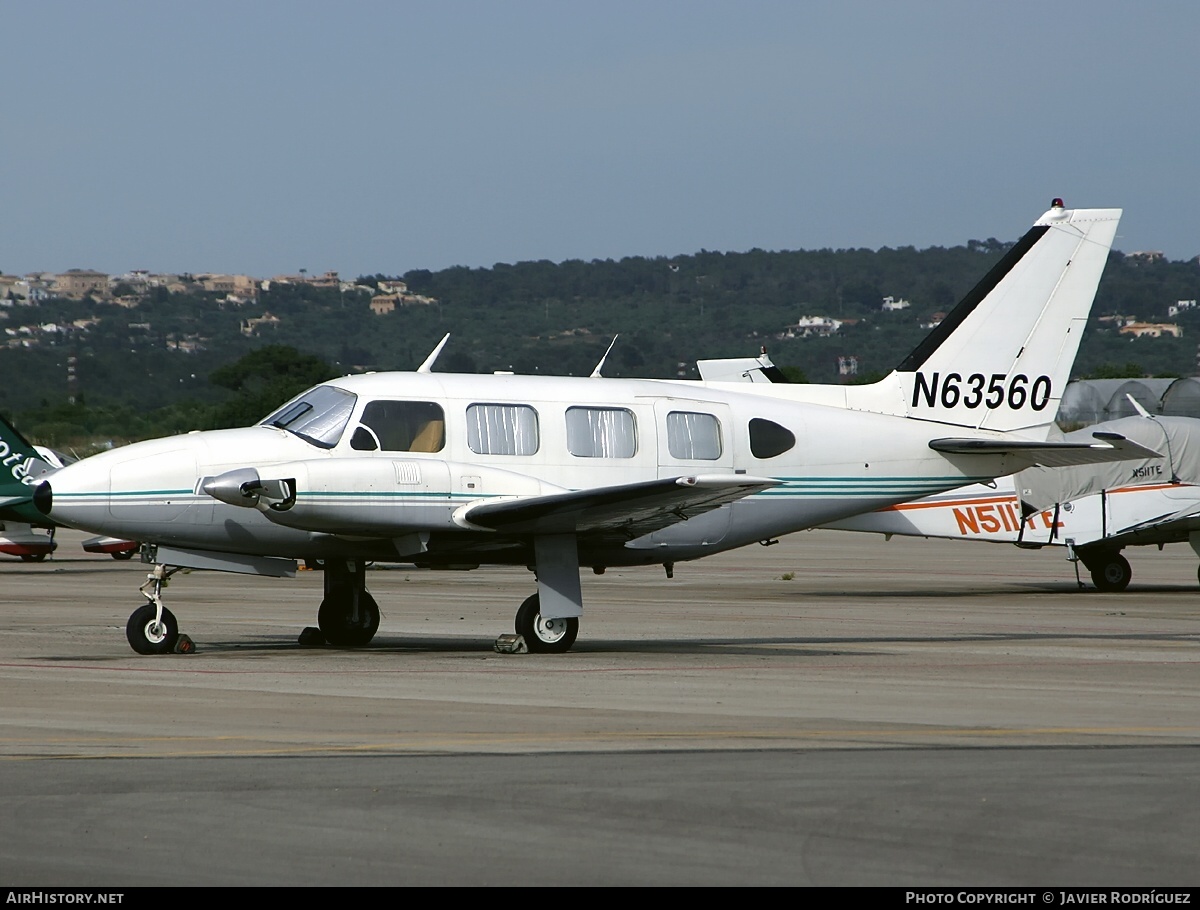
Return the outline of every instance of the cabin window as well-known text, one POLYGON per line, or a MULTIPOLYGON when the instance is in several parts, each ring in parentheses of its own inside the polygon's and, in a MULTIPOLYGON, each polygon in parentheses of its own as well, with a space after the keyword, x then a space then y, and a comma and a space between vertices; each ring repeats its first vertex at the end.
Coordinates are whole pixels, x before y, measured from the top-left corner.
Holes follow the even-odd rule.
POLYGON ((341 438, 357 400, 357 396, 334 386, 322 385, 306 391, 263 420, 260 425, 279 427, 323 448, 333 448, 341 438))
POLYGON ((669 412, 666 419, 668 450, 672 457, 681 460, 718 460, 722 453, 721 432, 720 423, 714 415, 694 412, 669 412))
POLYGON ((750 448, 754 457, 764 459, 775 457, 788 451, 794 447, 796 440, 794 434, 786 428, 776 423, 766 419, 754 418, 749 423, 750 448))
POLYGON ((435 402, 378 400, 367 403, 351 441, 351 447, 356 450, 365 451, 440 452, 445 442, 445 425, 443 408, 435 402))
POLYGON ((536 411, 531 407, 523 405, 493 404, 472 404, 467 409, 467 424, 468 444, 472 452, 479 454, 502 455, 531 455, 537 452, 539 445, 538 421, 536 411))
POLYGON ((573 455, 583 457, 614 458, 632 458, 636 451, 635 415, 629 410, 617 408, 570 407, 566 412, 567 449, 573 455))

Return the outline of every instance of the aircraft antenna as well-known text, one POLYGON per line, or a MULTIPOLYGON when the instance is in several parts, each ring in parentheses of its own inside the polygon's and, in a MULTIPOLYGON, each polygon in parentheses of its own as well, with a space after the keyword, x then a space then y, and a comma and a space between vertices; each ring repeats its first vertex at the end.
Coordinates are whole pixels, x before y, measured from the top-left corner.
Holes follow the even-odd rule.
POLYGON ((1126 397, 1141 417, 1151 418, 1151 416, 1147 410, 1134 398, 1132 394, 1126 393, 1126 397))
POLYGON ((1168 466, 1170 471, 1170 479, 1172 483, 1180 483, 1181 481, 1176 472, 1173 461, 1170 437, 1165 427, 1138 402, 1131 393, 1126 393, 1126 397, 1141 416, 1155 421, 1163 435, 1167 451, 1168 466))
POLYGON ((590 378, 602 378, 601 371, 608 356, 620 335, 619 335, 614 335, 614 337, 608 348, 590 375, 590 378))
POLYGON ((451 334, 447 333, 418 368, 416 372, 421 373, 430 373, 434 363, 449 339, 451 334))

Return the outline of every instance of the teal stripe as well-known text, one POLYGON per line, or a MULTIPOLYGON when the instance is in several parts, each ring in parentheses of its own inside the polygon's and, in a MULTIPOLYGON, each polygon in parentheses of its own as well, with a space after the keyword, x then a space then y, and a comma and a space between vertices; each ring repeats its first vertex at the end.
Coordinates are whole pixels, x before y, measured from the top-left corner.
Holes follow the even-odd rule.
POLYGON ((381 497, 398 498, 447 498, 468 499, 493 498, 502 494, 495 494, 448 492, 395 491, 379 490, 381 491, 346 491, 300 492, 297 497, 307 500, 330 498, 366 497, 371 498, 381 497))
POLYGON ((103 491, 89 492, 54 492, 54 499, 65 499, 99 497, 138 497, 171 495, 172 496, 192 496, 199 499, 191 488, 181 490, 120 491, 116 492, 103 491))

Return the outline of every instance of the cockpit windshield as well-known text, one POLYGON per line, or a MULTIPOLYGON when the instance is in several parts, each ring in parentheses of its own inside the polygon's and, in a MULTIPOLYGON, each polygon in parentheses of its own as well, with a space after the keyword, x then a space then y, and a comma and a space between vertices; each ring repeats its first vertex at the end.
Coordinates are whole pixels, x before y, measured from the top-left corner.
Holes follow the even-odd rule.
POLYGON ((357 398, 354 394, 333 386, 323 385, 312 388, 298 396, 261 421, 260 425, 277 427, 288 431, 307 441, 323 448, 332 448, 337 445, 353 411, 357 398))

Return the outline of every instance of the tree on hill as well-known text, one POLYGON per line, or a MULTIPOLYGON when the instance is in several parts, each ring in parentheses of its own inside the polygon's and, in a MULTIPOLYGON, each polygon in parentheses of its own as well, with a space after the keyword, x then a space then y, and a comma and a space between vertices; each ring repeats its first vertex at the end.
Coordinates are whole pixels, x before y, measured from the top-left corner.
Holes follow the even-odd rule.
POLYGON ((209 377, 211 382, 234 393, 233 399, 218 407, 212 422, 213 429, 251 425, 297 394, 314 385, 332 378, 336 375, 332 367, 320 358, 285 345, 268 345, 244 356, 235 362, 214 371, 209 377))

